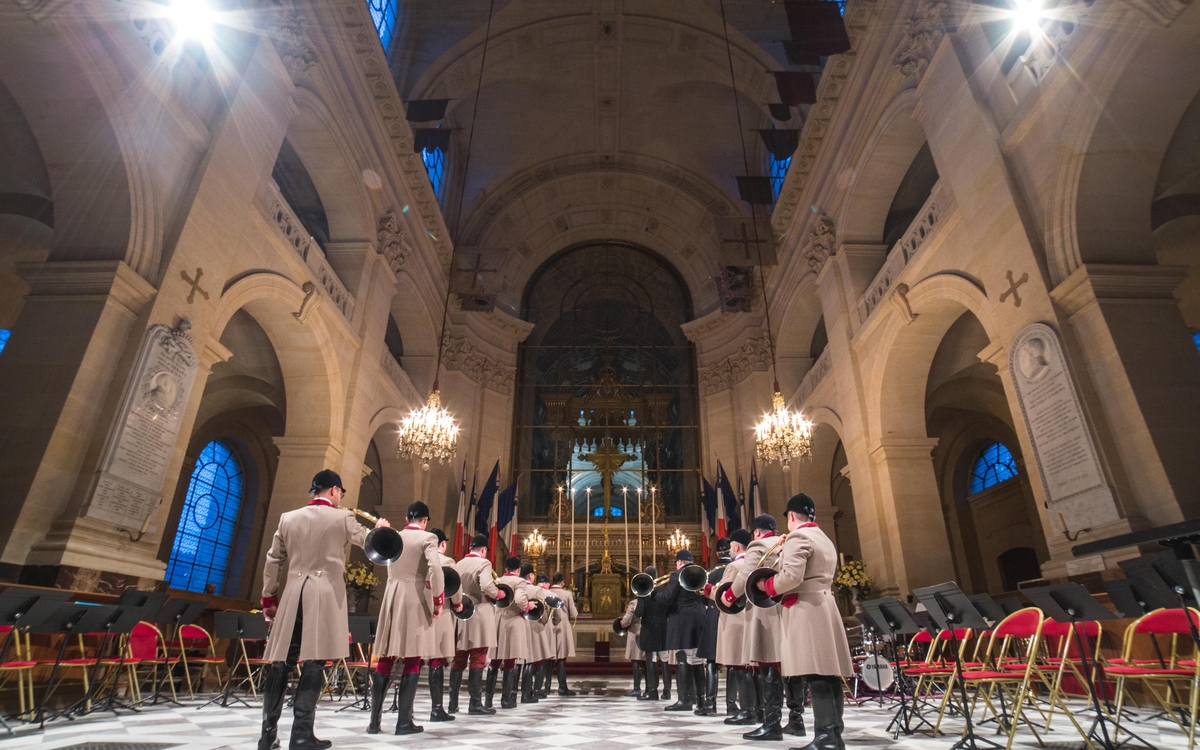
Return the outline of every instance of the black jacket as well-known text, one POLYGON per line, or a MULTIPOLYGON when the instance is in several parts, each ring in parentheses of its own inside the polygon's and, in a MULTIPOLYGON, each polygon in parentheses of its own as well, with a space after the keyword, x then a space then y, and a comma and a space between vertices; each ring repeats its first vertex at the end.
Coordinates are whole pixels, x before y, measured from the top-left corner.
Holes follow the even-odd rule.
POLYGON ((671 651, 699 648, 705 619, 705 600, 701 592, 693 592, 683 589, 679 582, 679 570, 671 573, 669 581, 661 588, 652 593, 651 598, 657 598, 667 608, 666 650, 671 651))
POLYGON ((667 618, 667 607, 653 596, 639 598, 634 614, 641 619, 641 629, 637 640, 638 646, 641 650, 648 653, 666 650, 667 618))
MULTIPOLYGON (((701 658, 711 661, 716 661, 717 637, 720 613, 710 598, 704 597, 705 616, 701 639, 697 654, 701 658)), ((718 559, 717 564, 708 574, 708 583, 714 587, 719 585, 725 570, 719 566, 725 565, 732 561, 731 557, 726 556, 718 559)))

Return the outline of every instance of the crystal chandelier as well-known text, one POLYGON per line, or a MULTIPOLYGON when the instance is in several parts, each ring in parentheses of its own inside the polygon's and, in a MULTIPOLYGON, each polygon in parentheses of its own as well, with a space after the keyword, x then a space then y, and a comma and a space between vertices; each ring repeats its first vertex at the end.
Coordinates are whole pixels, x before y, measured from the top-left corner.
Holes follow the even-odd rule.
POLYGON ((676 553, 681 550, 685 550, 690 548, 691 540, 677 528, 671 536, 667 539, 666 543, 667 547, 672 553, 676 553))
POLYGON ((432 459, 436 458, 441 464, 455 454, 459 429, 452 415, 441 406, 440 393, 435 387, 429 395, 427 404, 422 408, 414 410, 402 420, 398 442, 398 456, 419 459, 423 470, 428 471, 432 459))
POLYGON ((548 540, 542 535, 538 529, 534 529, 529 535, 528 533, 523 543, 524 552, 532 557, 539 557, 545 554, 548 544, 548 540))
POLYGON ((811 446, 812 422, 799 413, 791 413, 787 408, 783 397, 777 388, 773 397, 773 412, 766 415, 756 427, 756 456, 765 462, 779 461, 784 472, 790 471, 790 461, 795 458, 812 457, 811 446))

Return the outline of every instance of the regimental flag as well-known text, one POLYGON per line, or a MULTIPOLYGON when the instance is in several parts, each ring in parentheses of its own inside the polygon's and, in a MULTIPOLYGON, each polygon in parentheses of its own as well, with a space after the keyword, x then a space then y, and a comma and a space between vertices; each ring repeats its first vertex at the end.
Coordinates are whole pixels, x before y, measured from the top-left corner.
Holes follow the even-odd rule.
POLYGON ((508 546, 509 555, 517 554, 518 499, 517 495, 519 478, 500 493, 497 500, 497 537, 504 540, 508 546))
POLYGON ((750 493, 748 498, 748 502, 746 520, 748 524, 759 515, 766 511, 762 495, 762 491, 758 481, 755 458, 752 456, 750 483, 750 493))
POLYGON ((463 464, 460 487, 460 494, 457 513, 452 556, 457 560, 461 559, 465 552, 464 547, 470 543, 464 543, 464 535, 468 510, 468 498, 466 492, 465 476, 466 472, 466 460, 463 464))
POLYGON ((720 477, 723 473, 718 459, 718 480, 713 488, 714 495, 716 536, 720 539, 728 536, 725 498, 721 484, 720 477))
MULTIPOLYGON (((474 521, 474 533, 486 536, 491 535, 495 520, 495 499, 499 477, 499 461, 498 459, 480 494, 476 505, 474 521)), ((494 553, 494 549, 489 551, 494 553)))
POLYGON ((719 244, 719 263, 724 266, 746 267, 762 265, 771 266, 777 263, 773 229, 771 225, 769 213, 764 211, 761 216, 745 215, 726 217, 718 217, 715 221, 719 244))
POLYGON ((702 477, 702 490, 701 495, 702 511, 702 556, 705 566, 708 566, 709 554, 708 540, 714 529, 716 518, 716 491, 706 479, 702 477))
POLYGON ((739 511, 741 518, 745 518, 748 524, 753 518, 747 515, 746 497, 742 478, 739 475, 737 483, 738 503, 739 511))
POLYGON ((470 541, 474 535, 473 526, 473 513, 475 508, 477 497, 476 491, 477 483, 477 467, 473 473, 473 479, 469 502, 463 530, 463 544, 464 552, 470 552, 470 541))
MULTIPOLYGON (((727 533, 742 528, 742 526, 738 509, 737 499, 729 479, 718 460, 717 490, 721 500, 718 504, 719 519, 723 516, 727 533)), ((727 536, 726 532, 720 535, 727 536)))

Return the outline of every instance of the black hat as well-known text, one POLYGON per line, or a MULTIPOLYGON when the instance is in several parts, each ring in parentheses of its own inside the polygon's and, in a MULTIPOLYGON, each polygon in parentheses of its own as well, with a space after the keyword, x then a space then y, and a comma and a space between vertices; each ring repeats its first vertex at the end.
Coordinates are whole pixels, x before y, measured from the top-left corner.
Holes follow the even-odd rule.
POLYGON ((520 567, 520 573, 521 577, 527 577, 533 573, 533 568, 532 564, 526 563, 520 567))
POLYGON ((517 556, 512 556, 506 559, 505 568, 506 571, 515 571, 521 569, 521 559, 517 556))
POLYGON ((753 540, 751 533, 745 529, 737 529, 730 536, 730 541, 739 544, 744 548, 748 547, 753 540))
POLYGON ((313 477, 309 492, 313 494, 332 488, 337 488, 344 492, 346 491, 342 485, 340 476, 337 472, 326 469, 319 472, 313 477))
POLYGON ((753 529, 773 532, 777 531, 777 525, 774 517, 768 514, 761 514, 755 518, 751 525, 753 529))
POLYGON ((428 506, 424 502, 416 501, 409 505, 407 512, 408 519, 414 519, 429 518, 430 514, 428 506))
POLYGON ((681 549, 676 553, 675 560, 678 561, 692 562, 694 559, 690 551, 686 549, 681 549))
POLYGON ((447 541, 447 536, 440 528, 436 528, 429 531, 437 537, 438 543, 439 545, 447 541))
POLYGON ((539 584, 544 583, 550 583, 549 577, 543 574, 537 576, 536 582, 539 584))
POLYGON ((470 549, 486 548, 489 544, 489 540, 487 536, 481 534, 473 537, 470 543, 470 549))
POLYGON ((561 572, 556 572, 553 577, 553 583, 558 584, 563 583, 565 580, 564 574, 561 572))
POLYGON ((803 493, 798 493, 788 500, 786 511, 792 513, 805 517, 815 517, 816 513, 815 504, 811 497, 803 493))
POLYGON ((649 565, 644 569, 644 573, 652 577, 657 578, 658 575, 656 566, 649 565))
POLYGON ((730 539, 726 537, 721 537, 723 538, 718 539, 715 546, 716 551, 719 553, 727 551, 730 549, 730 539))

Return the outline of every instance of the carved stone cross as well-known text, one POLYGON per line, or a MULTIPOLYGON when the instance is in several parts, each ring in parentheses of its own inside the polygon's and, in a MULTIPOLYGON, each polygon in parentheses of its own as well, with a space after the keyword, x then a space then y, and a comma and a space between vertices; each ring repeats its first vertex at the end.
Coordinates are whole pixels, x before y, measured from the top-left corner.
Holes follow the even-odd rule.
POLYGON ((1010 288, 1000 295, 999 300, 1002 305, 1010 295, 1013 297, 1015 307, 1020 308, 1022 301, 1018 292, 1018 288, 1029 280, 1029 276, 1027 272, 1023 274, 1019 280, 1014 280, 1013 272, 1009 270, 1006 275, 1010 288))
POLYGON ((471 277, 471 289, 475 289, 477 285, 482 287, 483 275, 489 273, 495 273, 501 270, 497 268, 485 268, 482 259, 483 253, 477 253, 472 267, 462 267, 456 268, 456 273, 469 274, 471 277))
POLYGON ((754 246, 767 242, 767 239, 762 239, 752 238, 747 227, 747 223, 743 221, 739 223, 738 227, 739 231, 739 236, 729 239, 721 239, 722 244, 732 244, 737 246, 744 254, 744 258, 747 262, 747 265, 752 265, 752 261, 750 253, 752 249, 758 249, 754 246))
POLYGON ((203 268, 197 267, 194 278, 189 277, 186 271, 181 270, 180 275, 182 279, 191 286, 190 291, 186 300, 189 305, 193 303, 196 294, 199 293, 205 300, 209 299, 209 293, 200 287, 200 281, 203 275, 203 268))

